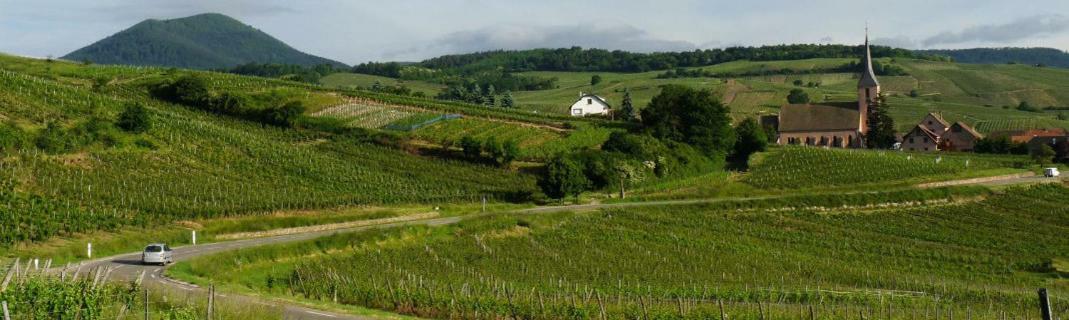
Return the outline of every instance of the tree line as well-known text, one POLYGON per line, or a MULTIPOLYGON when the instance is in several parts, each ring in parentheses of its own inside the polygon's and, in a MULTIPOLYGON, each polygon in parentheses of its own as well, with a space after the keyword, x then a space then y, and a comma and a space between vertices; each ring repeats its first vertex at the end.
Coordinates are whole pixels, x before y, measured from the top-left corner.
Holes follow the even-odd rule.
POLYGON ((248 63, 231 68, 215 70, 217 71, 243 75, 277 78, 302 82, 317 84, 322 77, 335 73, 344 71, 344 69, 338 69, 330 64, 321 64, 309 67, 293 64, 261 63, 248 63))
MULTIPOLYGON (((806 69, 783 68, 769 69, 764 68, 760 69, 737 72, 726 72, 701 69, 688 69, 680 67, 657 75, 658 79, 683 78, 727 78, 776 75, 796 75, 830 73, 853 73, 862 72, 864 67, 859 61, 853 61, 834 67, 829 67, 806 69)), ((905 69, 897 65, 882 63, 878 61, 873 61, 873 71, 880 76, 905 76, 909 74, 905 69)))
POLYGON ((195 75, 188 75, 173 80, 169 80, 153 85, 150 89, 150 93, 156 98, 210 112, 262 123, 282 127, 292 127, 296 121, 304 112, 305 108, 300 100, 286 101, 273 101, 272 105, 262 106, 255 105, 250 97, 240 93, 230 92, 224 92, 217 94, 210 92, 206 79, 195 75))

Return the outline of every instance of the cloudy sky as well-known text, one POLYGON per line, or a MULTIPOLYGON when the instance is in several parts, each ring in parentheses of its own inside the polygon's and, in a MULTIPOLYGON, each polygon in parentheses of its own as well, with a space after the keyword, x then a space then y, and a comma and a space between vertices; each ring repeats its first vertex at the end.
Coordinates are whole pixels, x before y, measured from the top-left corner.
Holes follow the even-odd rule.
POLYGON ((1004 46, 1042 46, 1069 50, 1069 0, 1008 1, 1004 0, 897 0, 893 1, 795 0, 712 1, 688 0, 637 1, 633 0, 592 1, 572 0, 391 0, 387 1, 331 0, 0 0, 0 52, 34 56, 61 56, 148 18, 167 19, 207 12, 222 12, 260 29, 301 50, 348 63, 376 60, 413 61, 438 55, 503 48, 512 49, 579 46, 636 51, 672 51, 731 46, 794 43, 861 43, 865 24, 870 25, 874 42, 908 48, 956 48, 1004 46))

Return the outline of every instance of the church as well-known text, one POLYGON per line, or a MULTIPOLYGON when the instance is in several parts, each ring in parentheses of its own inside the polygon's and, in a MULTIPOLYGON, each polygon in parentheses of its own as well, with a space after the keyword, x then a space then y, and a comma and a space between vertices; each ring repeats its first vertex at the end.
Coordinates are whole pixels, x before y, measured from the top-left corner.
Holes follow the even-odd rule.
POLYGON ((880 85, 874 72, 867 32, 866 31, 865 50, 863 61, 863 69, 857 86, 858 92, 857 102, 837 102, 818 104, 789 104, 782 107, 775 123, 778 132, 777 143, 783 145, 787 144, 821 146, 844 148, 861 148, 865 146, 864 136, 868 131, 867 124, 869 109, 876 102, 880 92, 880 85))

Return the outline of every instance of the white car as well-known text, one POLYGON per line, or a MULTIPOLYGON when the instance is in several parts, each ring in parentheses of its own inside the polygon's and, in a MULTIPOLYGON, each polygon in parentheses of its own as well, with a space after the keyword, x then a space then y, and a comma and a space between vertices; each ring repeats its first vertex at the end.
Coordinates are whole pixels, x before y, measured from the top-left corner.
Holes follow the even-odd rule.
POLYGON ((1058 168, 1046 168, 1044 171, 1044 176, 1052 178, 1061 176, 1059 171, 1058 168))
POLYGON ((146 246, 142 255, 142 264, 154 264, 165 265, 173 262, 172 249, 165 244, 151 244, 146 246))

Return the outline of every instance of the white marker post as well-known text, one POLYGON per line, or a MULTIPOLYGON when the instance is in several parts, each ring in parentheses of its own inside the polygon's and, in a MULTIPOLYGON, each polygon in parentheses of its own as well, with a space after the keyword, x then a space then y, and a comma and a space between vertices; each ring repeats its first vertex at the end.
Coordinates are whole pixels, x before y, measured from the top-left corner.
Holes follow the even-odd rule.
POLYGON ((192 245, 196 245, 197 241, 196 232, 195 230, 192 230, 192 245))
POLYGON ((91 243, 87 243, 87 257, 90 258, 92 257, 92 245, 91 243))

